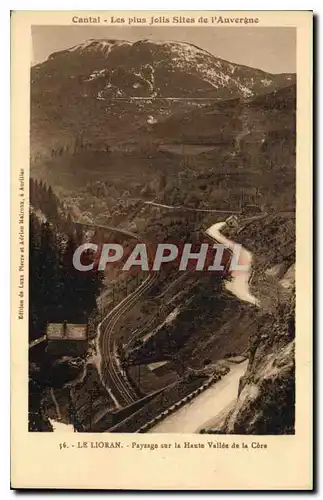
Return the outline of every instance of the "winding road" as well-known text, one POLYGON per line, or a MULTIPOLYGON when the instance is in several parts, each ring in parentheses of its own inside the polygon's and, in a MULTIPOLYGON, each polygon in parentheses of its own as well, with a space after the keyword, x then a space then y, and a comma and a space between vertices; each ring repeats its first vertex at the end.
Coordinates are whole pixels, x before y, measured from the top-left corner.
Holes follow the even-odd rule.
MULTIPOLYGON (((147 278, 132 292, 113 308, 98 325, 97 346, 97 352, 100 353, 96 358, 96 365, 103 384, 112 396, 115 402, 120 407, 126 406, 136 401, 138 398, 118 363, 116 339, 118 332, 117 326, 119 321, 123 318, 124 314, 134 306, 147 291, 151 288, 158 278, 158 272, 151 272, 147 278)), ((142 242, 141 238, 136 234, 124 229, 111 226, 104 226, 80 222, 75 224, 85 227, 102 229, 121 233, 138 241, 142 242)))
POLYGON ((98 332, 97 345, 101 353, 99 370, 103 383, 110 390, 120 406, 125 406, 132 403, 138 399, 133 389, 130 385, 127 378, 122 372, 117 361, 115 335, 117 332, 117 324, 127 311, 131 309, 134 305, 155 282, 157 278, 157 273, 149 275, 137 289, 130 294, 117 305, 107 315, 98 326, 98 332))
MULTIPOLYGON (((98 325, 97 346, 97 351, 99 354, 96 358, 96 365, 103 384, 114 399, 115 403, 120 407, 126 406, 134 402, 138 399, 126 376, 118 364, 117 355, 116 335, 118 334, 117 326, 119 321, 153 285, 157 279, 159 273, 151 273, 139 286, 112 309, 98 325)), ((107 226, 76 222, 77 225, 94 229, 102 229, 120 233, 135 239, 140 242, 143 242, 138 235, 127 230, 111 226, 107 226)))
MULTIPOLYGON (((221 232, 227 225, 225 221, 219 222, 210 227, 204 232, 217 242, 226 246, 233 255, 236 255, 236 260, 235 265, 231 266, 231 281, 227 281, 225 285, 226 289, 242 301, 248 302, 259 307, 259 302, 255 296, 251 293, 249 284, 252 272, 252 262, 253 256, 247 249, 224 236, 221 232), (238 264, 240 268, 237 267, 238 264)), ((234 263, 232 259, 231 264, 234 263)))
POLYGON ((202 209, 190 207, 188 207, 180 205, 175 206, 171 205, 163 204, 151 201, 144 201, 144 204, 158 207, 176 210, 180 209, 181 210, 196 212, 216 213, 219 214, 241 214, 241 211, 232 211, 231 209, 227 210, 209 209, 202 209))
MULTIPOLYGON (((116 342, 119 332, 117 327, 119 322, 123 317, 155 283, 158 277, 158 273, 152 271, 147 278, 131 293, 126 297, 111 310, 99 324, 97 330, 98 333, 96 343, 98 355, 94 358, 102 382, 106 388, 110 392, 118 407, 124 407, 134 402, 139 399, 118 362, 117 353, 117 344, 116 342)), ((75 222, 77 225, 90 228, 107 230, 121 233, 127 236, 135 239, 141 242, 141 238, 137 235, 127 230, 110 226, 104 226, 79 222, 75 222)), ((220 225, 213 225, 207 232, 210 236, 217 237, 221 234, 218 232, 213 229, 220 229, 220 225)), ((152 202, 145 202, 146 205, 151 205, 164 206, 171 209, 182 208, 186 207, 175 207, 159 204, 152 202)), ((225 213, 217 210, 197 209, 189 209, 187 210, 220 213, 225 213)), ((42 341, 46 338, 42 337, 32 343, 30 347, 42 341)))

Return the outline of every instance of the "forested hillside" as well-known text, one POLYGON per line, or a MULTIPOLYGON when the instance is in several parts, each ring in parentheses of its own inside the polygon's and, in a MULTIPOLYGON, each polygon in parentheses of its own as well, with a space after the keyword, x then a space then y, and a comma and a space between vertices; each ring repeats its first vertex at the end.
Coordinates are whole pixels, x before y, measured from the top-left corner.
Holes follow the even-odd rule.
MULTIPOLYGON (((63 211, 60 203, 50 186, 31 179, 30 184, 29 279, 29 342, 45 335, 47 322, 62 322, 87 323, 96 310, 96 299, 101 287, 101 274, 96 271, 90 272, 79 272, 74 268, 72 259, 74 251, 84 238, 82 232, 76 231, 70 216, 63 211)), ((56 351, 44 342, 29 349, 29 431, 52 431, 50 422, 43 410, 44 400, 53 389, 62 388, 66 383, 75 379, 82 371, 87 355, 87 344, 81 346, 76 342, 64 341, 64 357, 61 350, 56 351)), ((83 262, 88 264, 94 257, 88 253, 84 255, 83 262)))
MULTIPOLYGON (((42 212, 42 217, 37 216, 37 211, 30 214, 30 271, 29 275, 30 305, 30 324, 29 335, 32 340, 44 334, 47 322, 60 322, 65 320, 71 322, 81 323, 85 322, 96 306, 96 296, 100 291, 101 277, 97 271, 89 272, 79 272, 74 268, 72 259, 75 249, 82 243, 83 235, 75 230, 71 221, 68 217, 64 220, 59 216, 59 203, 51 188, 31 180, 31 206, 42 212), (66 229, 66 233, 59 231, 63 225, 66 229)), ((83 258, 88 264, 94 257, 88 252, 83 258)))

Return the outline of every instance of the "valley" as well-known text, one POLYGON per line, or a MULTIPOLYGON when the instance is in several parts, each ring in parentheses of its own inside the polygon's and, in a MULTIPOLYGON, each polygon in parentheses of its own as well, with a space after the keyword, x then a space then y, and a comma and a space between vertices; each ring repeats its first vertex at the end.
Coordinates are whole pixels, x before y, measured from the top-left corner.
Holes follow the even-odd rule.
POLYGON ((54 54, 31 69, 31 176, 33 180, 31 201, 33 269, 44 289, 44 279, 53 280, 58 292, 33 293, 31 336, 32 352, 31 386, 37 387, 33 411, 40 403, 49 416, 45 423, 34 417, 35 430, 49 430, 52 420, 71 425, 84 432, 167 432, 187 424, 187 432, 250 433, 292 433, 294 424, 293 393, 294 389, 293 360, 295 285, 295 135, 296 89, 294 74, 273 74, 220 59, 188 42, 127 41, 104 39, 87 41, 54 54), (115 266, 100 274, 82 279, 69 267, 72 251, 85 240, 100 244, 113 241, 129 246, 136 240, 152 245, 164 242, 200 244, 206 236, 227 244, 242 243, 249 272, 243 276, 187 271, 180 273, 172 264, 164 270, 130 276, 115 266), (53 321, 71 320, 88 323, 91 334, 79 353, 74 345, 68 353, 53 353, 49 342, 39 342, 49 317, 53 321), (278 397, 285 415, 280 426, 272 411, 278 397), (41 388, 39 372, 52 364, 55 368, 41 388), (51 259, 47 270, 44 265, 42 251, 51 259), (55 385, 50 378, 62 368, 55 385), (242 357, 243 363, 235 365, 229 360, 242 357), (228 222, 233 214, 238 219, 235 226, 228 222), (195 420, 202 407, 204 414, 201 420, 195 420), (45 304, 42 315, 39 311, 41 300, 45 304), (60 271, 51 273, 50 264, 60 271))

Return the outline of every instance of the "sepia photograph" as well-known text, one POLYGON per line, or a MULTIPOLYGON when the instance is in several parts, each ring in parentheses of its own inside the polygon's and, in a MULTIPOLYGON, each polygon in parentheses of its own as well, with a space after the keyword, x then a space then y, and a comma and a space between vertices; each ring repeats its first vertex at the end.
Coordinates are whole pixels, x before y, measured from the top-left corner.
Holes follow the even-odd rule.
POLYGON ((312 13, 297 11, 170 11, 53 11, 14 13, 12 20, 12 178, 11 357, 12 487, 117 490, 268 490, 311 489, 312 401, 312 115, 312 13))
POLYGON ((295 411, 294 313, 295 305, 295 194, 296 28, 222 28, 219 33, 207 28, 92 27, 58 26, 36 26, 32 28, 33 59, 31 63, 29 305, 29 431, 48 432, 146 432, 232 434, 293 434, 295 411), (154 260, 161 245, 168 262, 156 267, 138 265, 144 253, 156 247, 154 260), (209 271, 205 258, 220 252, 223 244, 219 270, 209 271), (240 248, 241 271, 229 268, 236 243, 240 248), (77 248, 85 270, 75 268, 77 248), (203 245, 209 246, 203 263, 203 245))

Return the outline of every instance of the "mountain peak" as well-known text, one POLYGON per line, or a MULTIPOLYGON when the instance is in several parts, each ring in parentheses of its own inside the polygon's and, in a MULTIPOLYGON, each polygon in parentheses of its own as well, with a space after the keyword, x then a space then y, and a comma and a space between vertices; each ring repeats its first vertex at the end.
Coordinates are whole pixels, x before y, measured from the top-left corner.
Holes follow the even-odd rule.
POLYGON ((118 47, 126 45, 131 45, 131 43, 125 40, 107 39, 88 39, 67 49, 60 51, 52 53, 48 58, 49 61, 60 56, 69 54, 75 52, 80 54, 88 52, 101 52, 106 55, 108 55, 112 49, 118 47))
POLYGON ((46 142, 52 142, 56 133, 54 123, 64 122, 69 133, 73 138, 78 132, 80 117, 89 134, 95 137, 110 135, 126 136, 134 123, 137 127, 155 124, 180 111, 204 106, 214 101, 236 98, 249 99, 259 94, 268 93, 291 84, 295 81, 295 75, 273 75, 257 69, 244 66, 218 58, 203 49, 188 42, 143 40, 133 42, 108 38, 96 39, 92 38, 50 56, 48 60, 33 67, 31 71, 32 113, 33 126, 41 136, 46 135, 46 142))

